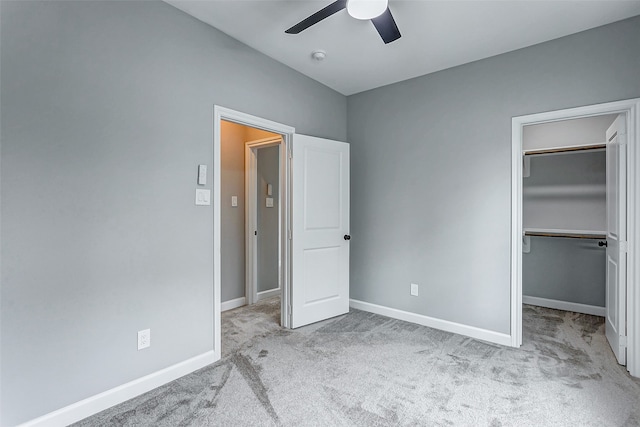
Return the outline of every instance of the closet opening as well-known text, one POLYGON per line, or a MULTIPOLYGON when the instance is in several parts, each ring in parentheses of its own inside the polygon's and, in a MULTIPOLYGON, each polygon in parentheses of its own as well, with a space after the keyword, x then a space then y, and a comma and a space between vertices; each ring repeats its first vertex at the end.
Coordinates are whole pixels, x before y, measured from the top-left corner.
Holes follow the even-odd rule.
POLYGON ((517 347, 535 339, 566 339, 561 328, 588 331, 588 341, 602 347, 602 354, 610 347, 619 364, 625 365, 632 375, 640 376, 638 344, 637 311, 640 306, 636 272, 640 263, 633 244, 638 240, 638 221, 636 213, 637 168, 640 163, 640 155, 637 150, 640 101, 636 99, 513 118, 512 199, 512 268, 511 329, 512 345, 517 347))
POLYGON ((606 353, 605 326, 607 296, 607 194, 608 186, 606 134, 617 118, 615 114, 523 126, 523 182, 522 204, 523 237, 522 260, 523 345, 539 344, 557 339, 575 341, 572 330, 581 330, 590 347, 606 353))
POLYGON ((605 317, 607 190, 606 132, 618 116, 614 114, 523 126, 523 251, 523 300, 524 304, 605 317))

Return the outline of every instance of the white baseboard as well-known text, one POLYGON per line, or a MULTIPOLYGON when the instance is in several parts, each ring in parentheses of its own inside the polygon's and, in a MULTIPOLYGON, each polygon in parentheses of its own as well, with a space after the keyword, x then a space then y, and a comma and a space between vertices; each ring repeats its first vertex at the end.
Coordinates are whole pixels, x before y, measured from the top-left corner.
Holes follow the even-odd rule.
POLYGON ((236 308, 246 305, 246 301, 245 297, 241 297, 232 300, 226 301, 221 303, 220 308, 221 306, 221 312, 222 312, 236 308))
POLYGON ((350 307, 361 310, 378 314, 396 319, 418 324, 445 331, 467 336, 478 339, 507 346, 512 346, 512 340, 510 335, 444 320, 387 307, 352 299, 350 299, 350 307))
POLYGON ((217 361, 213 350, 205 353, 143 377, 121 385, 42 416, 22 424, 18 427, 64 427, 118 404, 147 392, 217 361))
POLYGON ((280 287, 275 289, 259 292, 257 294, 257 301, 259 301, 270 298, 274 297, 279 296, 281 295, 281 291, 280 287))
POLYGON ((604 317, 606 316, 606 308, 602 307, 582 304, 543 298, 527 296, 523 295, 522 299, 524 304, 532 305, 555 309, 581 313, 604 317))

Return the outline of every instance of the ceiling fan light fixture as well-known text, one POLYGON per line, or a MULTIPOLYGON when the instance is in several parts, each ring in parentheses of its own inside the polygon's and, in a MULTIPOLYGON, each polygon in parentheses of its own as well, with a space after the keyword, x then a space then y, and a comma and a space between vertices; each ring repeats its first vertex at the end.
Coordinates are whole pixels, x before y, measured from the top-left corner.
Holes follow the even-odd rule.
POLYGON ((369 20, 381 15, 381 14, 385 12, 388 7, 388 0, 347 0, 346 7, 348 14, 354 18, 362 20, 369 20))

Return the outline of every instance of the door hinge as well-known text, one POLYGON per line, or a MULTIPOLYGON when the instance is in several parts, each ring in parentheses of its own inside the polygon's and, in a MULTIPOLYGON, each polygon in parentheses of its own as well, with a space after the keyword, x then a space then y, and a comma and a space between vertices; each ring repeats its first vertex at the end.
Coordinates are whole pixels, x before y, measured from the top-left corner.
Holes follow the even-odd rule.
POLYGON ((257 236, 257 231, 254 231, 254 236, 257 236))
POLYGON ((292 233, 290 229, 288 231, 288 239, 291 240, 292 240, 292 233))
POLYGON ((619 250, 622 252, 628 252, 628 242, 626 241, 620 241, 619 244, 619 250))
POLYGON ((621 336, 623 335, 619 336, 619 345, 623 347, 627 347, 628 343, 627 345, 628 341, 627 336, 621 336))
POLYGON ((292 159, 292 149, 289 149, 288 151, 288 155, 289 159, 292 159))

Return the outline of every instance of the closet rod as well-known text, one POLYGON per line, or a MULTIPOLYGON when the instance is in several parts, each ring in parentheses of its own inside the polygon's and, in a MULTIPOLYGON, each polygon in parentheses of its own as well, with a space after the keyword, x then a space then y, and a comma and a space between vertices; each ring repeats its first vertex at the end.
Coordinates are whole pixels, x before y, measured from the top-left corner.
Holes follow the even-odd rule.
POLYGON ((556 148, 549 149, 531 150, 527 150, 522 153, 525 155, 549 154, 566 152, 583 151, 601 149, 605 149, 607 144, 602 144, 583 146, 579 146, 556 148))
POLYGON ((606 235, 602 234, 574 234, 557 232, 549 232, 529 231, 525 231, 524 234, 526 236, 551 237, 573 238, 582 239, 592 239, 601 240, 606 239, 606 235))

